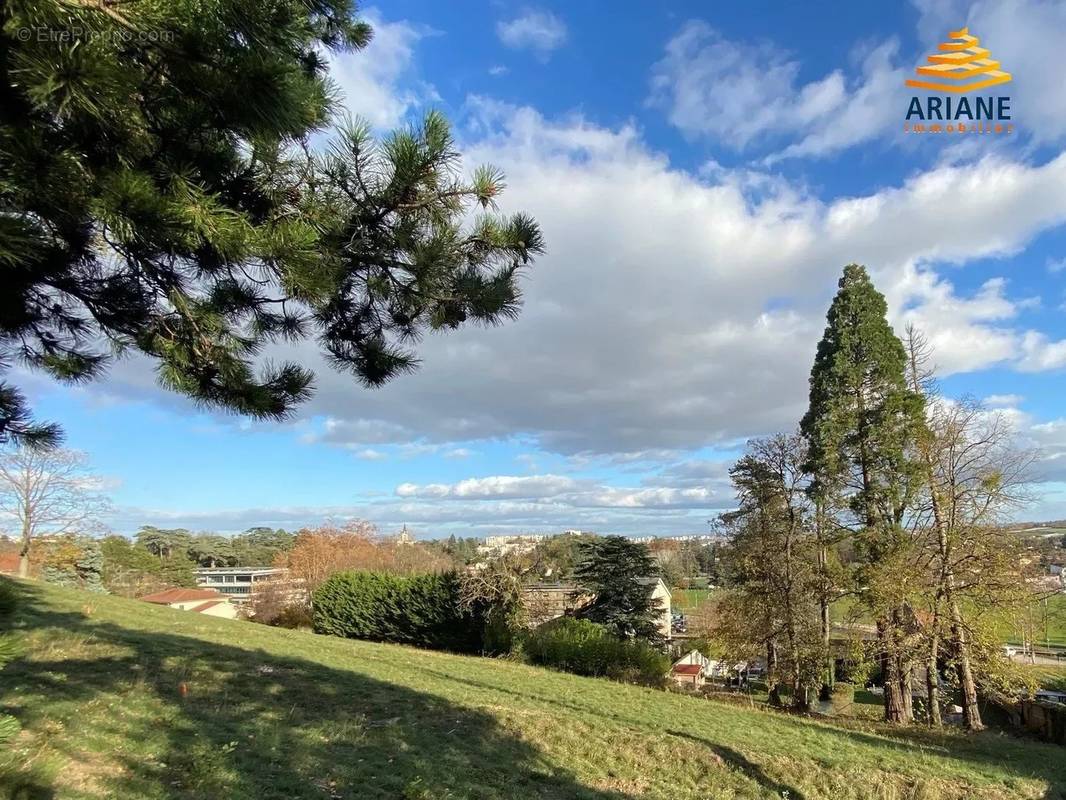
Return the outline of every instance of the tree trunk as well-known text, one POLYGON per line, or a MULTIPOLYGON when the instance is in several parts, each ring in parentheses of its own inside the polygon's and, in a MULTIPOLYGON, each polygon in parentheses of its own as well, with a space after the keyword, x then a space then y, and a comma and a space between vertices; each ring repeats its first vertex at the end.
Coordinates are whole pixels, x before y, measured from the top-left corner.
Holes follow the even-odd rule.
POLYGON ((777 668, 778 662, 776 641, 771 638, 766 642, 767 650, 767 671, 768 701, 770 705, 779 706, 782 704, 780 694, 779 682, 777 668))
POLYGON ((901 723, 906 721, 905 712, 901 690, 901 677, 899 673, 899 665, 890 620, 882 618, 877 623, 881 649, 881 660, 884 691, 884 717, 886 722, 901 723))
POLYGON ((32 529, 28 518, 23 521, 22 541, 19 560, 18 575, 21 579, 29 577, 29 557, 32 533, 32 529))
POLYGON ((928 719, 931 726, 940 727, 942 723, 940 704, 940 698, 938 665, 939 636, 936 632, 936 615, 934 615, 934 628, 930 643, 926 666, 926 691, 928 710, 928 719))
POLYGON ((831 650, 830 593, 828 574, 828 549, 825 543, 823 525, 823 510, 820 500, 816 508, 815 516, 819 577, 819 601, 821 642, 824 665, 823 685, 819 693, 822 699, 828 700, 835 677, 834 665, 831 650))
POLYGON ((956 666, 962 698, 962 703, 965 725, 968 730, 979 731, 984 728, 979 708, 975 682, 970 659, 967 635, 957 603, 952 598, 949 602, 949 606, 952 622, 951 628, 956 652, 956 666))
POLYGON ((913 709, 913 665, 902 655, 898 655, 898 661, 899 665, 898 670, 900 685, 900 698, 903 711, 903 721, 908 723, 912 722, 914 718, 913 709))

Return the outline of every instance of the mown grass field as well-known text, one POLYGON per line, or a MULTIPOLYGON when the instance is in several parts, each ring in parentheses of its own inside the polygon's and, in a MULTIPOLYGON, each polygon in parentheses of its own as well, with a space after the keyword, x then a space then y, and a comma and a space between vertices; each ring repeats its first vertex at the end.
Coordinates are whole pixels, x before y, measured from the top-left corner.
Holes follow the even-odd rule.
MULTIPOLYGON (((1034 602, 1031 609, 995 620, 997 634, 1003 642, 1018 644, 1026 638, 1026 631, 1032 626, 1033 641, 1037 647, 1049 646, 1055 648, 1066 648, 1066 594, 1059 594, 1050 597, 1045 601, 1034 602)), ((832 617, 835 622, 856 622, 869 624, 873 621, 856 600, 844 599, 832 604, 832 617)))
POLYGON ((724 800, 742 798, 837 799, 1060 798, 1066 796, 1066 750, 992 731, 978 736, 898 730, 867 722, 831 724, 738 705, 546 671, 520 664, 346 640, 203 617, 128 600, 33 584, 18 584, 23 603, 14 620, 24 655, 0 673, 0 706, 20 719, 24 730, 0 760, 0 796, 75 798, 429 798, 622 800, 629 798, 724 800))
POLYGON ((1018 615, 1015 619, 1003 621, 1000 627, 1000 634, 1005 641, 1017 643, 1022 641, 1024 632, 1031 623, 1034 643, 1038 646, 1066 647, 1066 594, 1058 594, 1046 599, 1046 603, 1042 601, 1032 604, 1031 617, 1027 614, 1018 615))
POLYGON ((671 591, 671 604, 673 608, 687 613, 693 611, 708 601, 712 595, 712 591, 707 589, 682 589, 678 588, 671 591))

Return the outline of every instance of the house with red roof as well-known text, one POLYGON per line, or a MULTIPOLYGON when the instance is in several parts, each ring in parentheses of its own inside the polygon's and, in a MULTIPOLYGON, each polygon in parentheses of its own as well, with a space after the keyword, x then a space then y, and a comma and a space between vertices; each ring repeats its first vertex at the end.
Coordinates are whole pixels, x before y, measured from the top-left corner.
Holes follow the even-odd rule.
POLYGON ((213 589, 200 589, 173 588, 143 596, 139 600, 180 610, 191 611, 209 616, 233 619, 237 617, 237 608, 226 596, 213 589))
POLYGON ((697 650, 693 650, 674 662, 671 668, 670 677, 676 684, 689 688, 699 688, 703 686, 705 681, 713 672, 718 662, 711 660, 704 656, 697 650))

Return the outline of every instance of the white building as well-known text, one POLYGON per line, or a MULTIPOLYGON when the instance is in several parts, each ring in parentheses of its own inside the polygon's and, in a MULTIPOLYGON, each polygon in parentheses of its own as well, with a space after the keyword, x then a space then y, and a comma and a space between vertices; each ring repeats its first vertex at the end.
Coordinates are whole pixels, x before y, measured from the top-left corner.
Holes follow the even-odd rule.
POLYGON ((653 585, 651 597, 653 602, 658 601, 660 607, 657 622, 657 626, 660 632, 665 638, 670 639, 672 635, 672 594, 661 578, 648 578, 637 579, 644 586, 653 585))
POLYGON ((248 602, 257 587, 261 588, 264 583, 275 580, 284 580, 288 574, 288 570, 281 568, 251 567, 217 567, 215 568, 200 568, 195 570, 197 585, 202 588, 214 590, 229 598, 233 602, 238 604, 248 602))
POLYGON ((521 534, 517 535, 504 535, 487 537, 484 544, 477 547, 478 554, 499 556, 515 553, 520 554, 529 552, 535 549, 537 545, 547 537, 543 535, 531 534, 521 534))

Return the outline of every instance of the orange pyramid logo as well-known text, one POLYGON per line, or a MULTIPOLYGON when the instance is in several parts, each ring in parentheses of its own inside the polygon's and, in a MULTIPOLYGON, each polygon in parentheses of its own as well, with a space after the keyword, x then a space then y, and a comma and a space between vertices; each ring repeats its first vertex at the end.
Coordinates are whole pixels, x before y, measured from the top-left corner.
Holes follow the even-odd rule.
POLYGON ((1011 73, 1000 70, 1001 63, 991 58, 989 49, 980 46, 979 38, 970 34, 967 28, 949 32, 950 41, 939 43, 939 52, 927 57, 928 64, 916 67, 916 72, 919 78, 906 80, 906 86, 943 92, 965 93, 1012 81, 1011 73))

